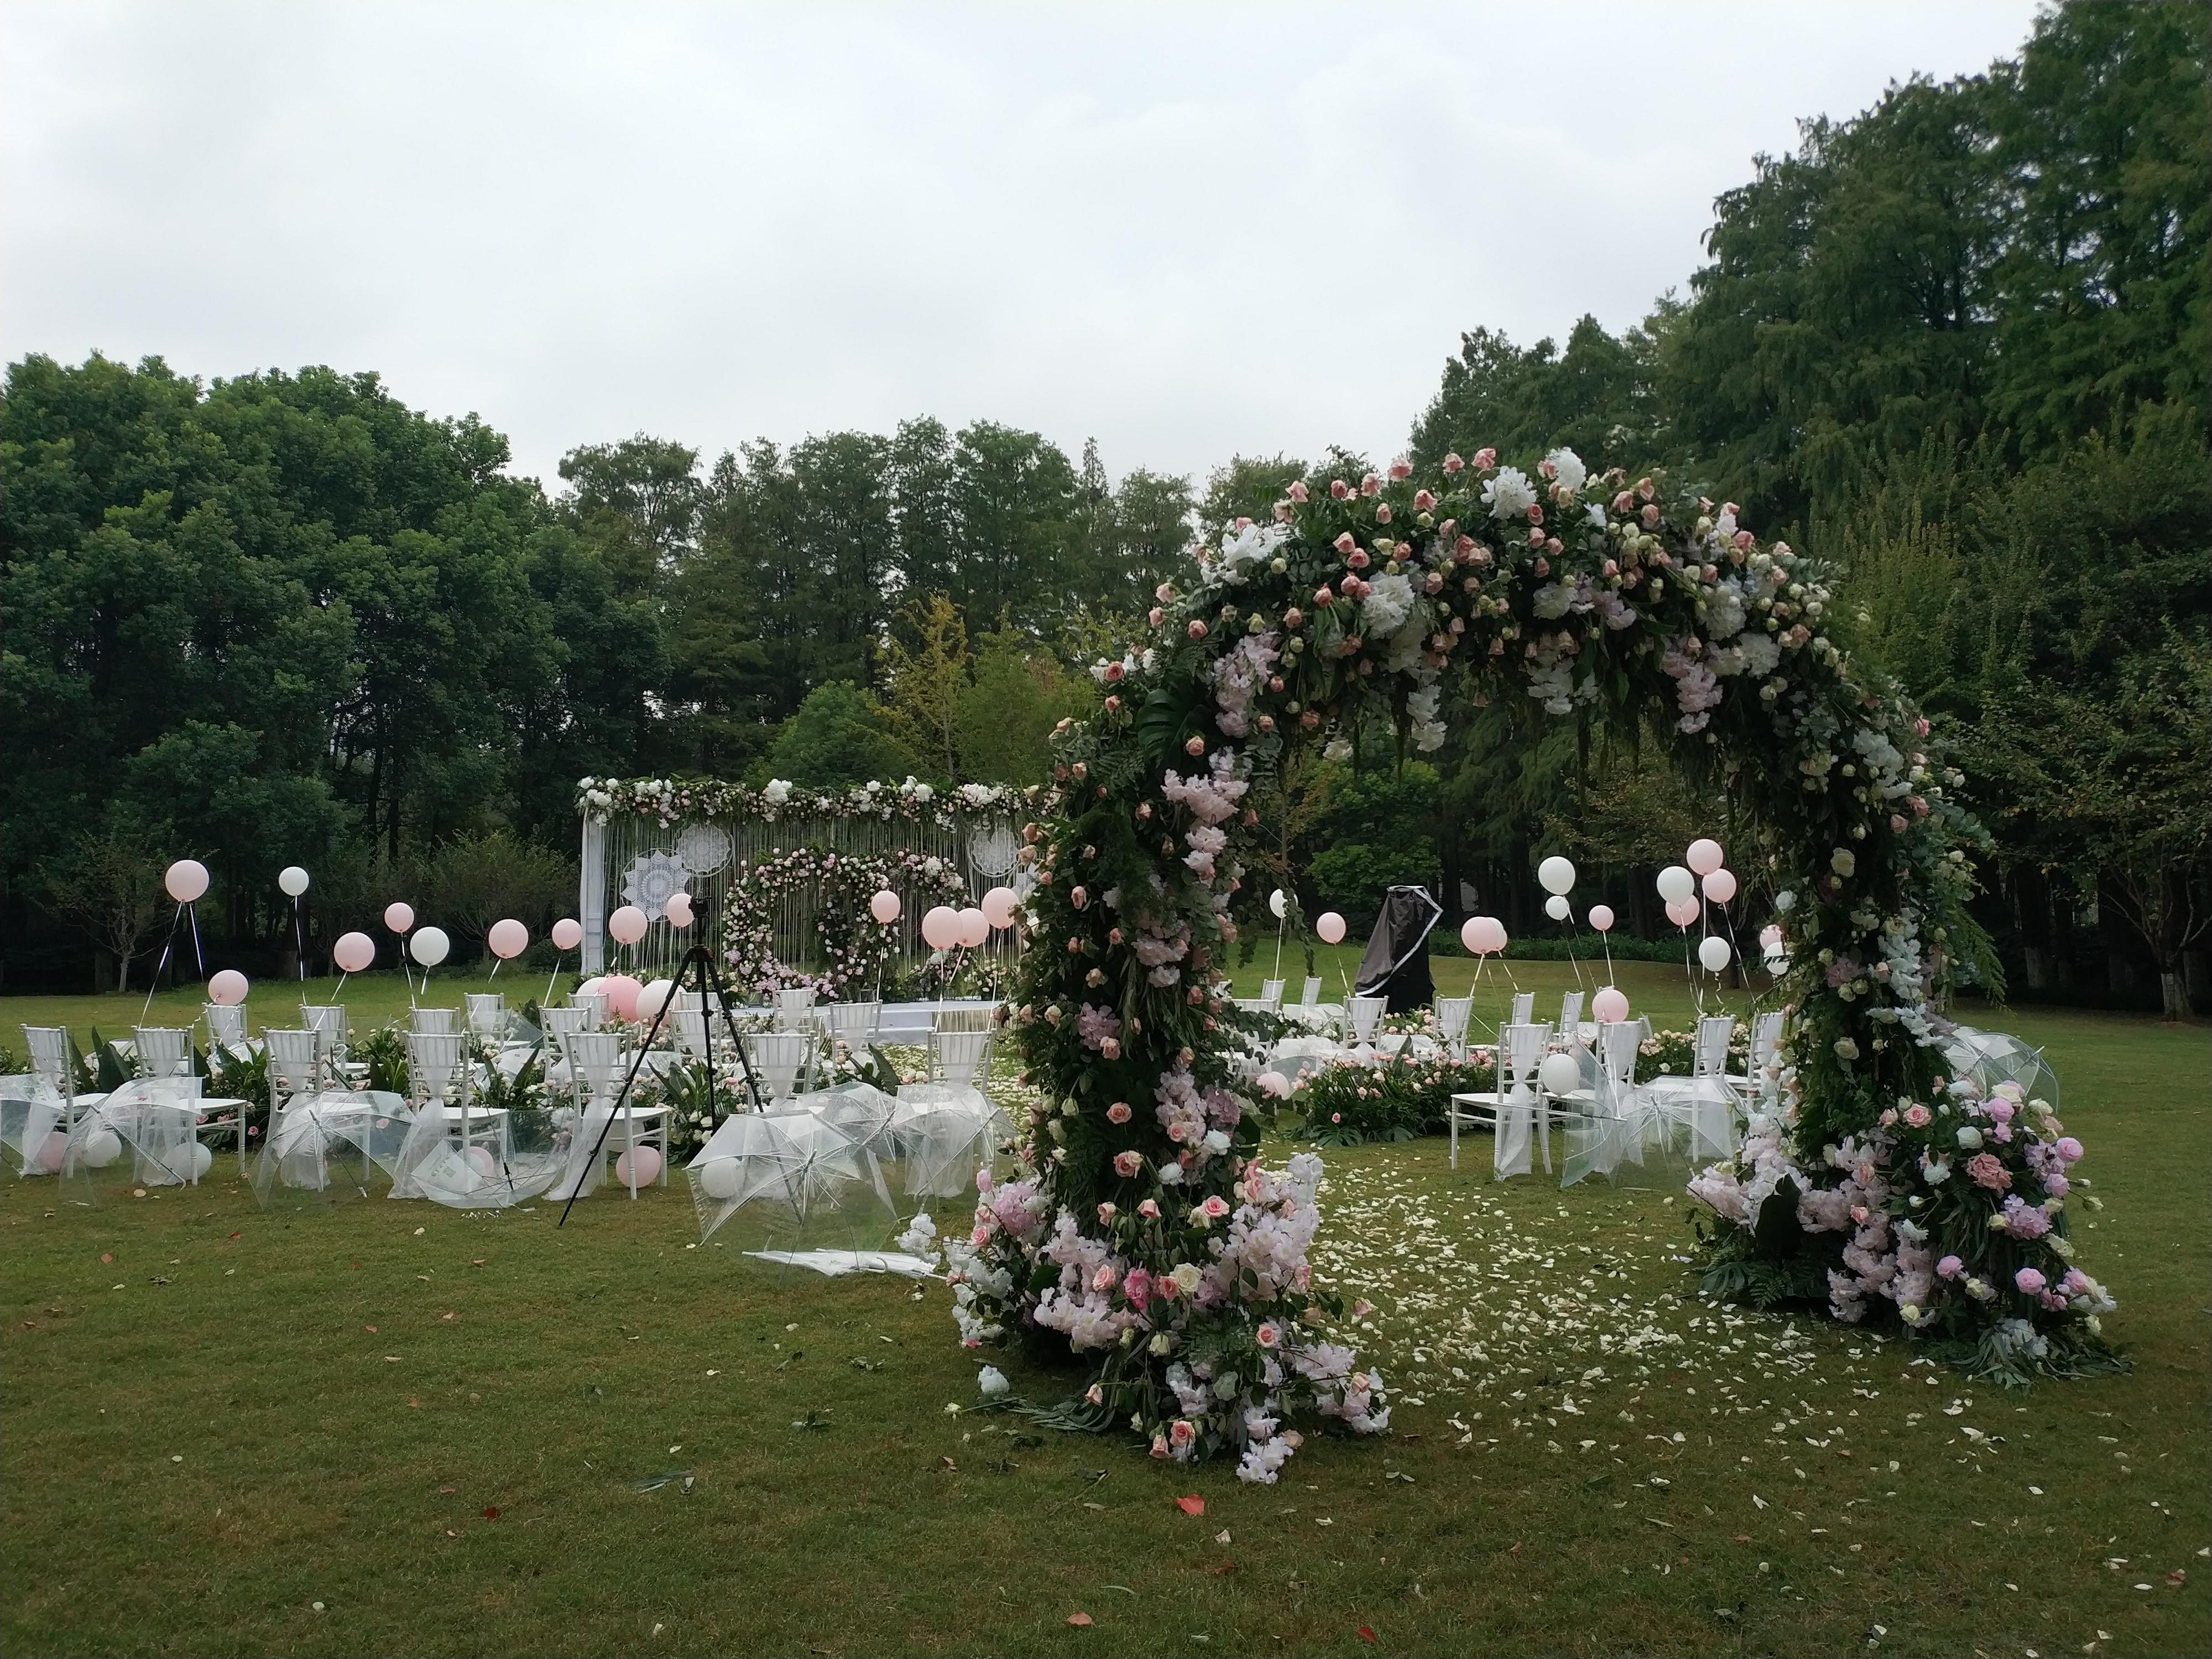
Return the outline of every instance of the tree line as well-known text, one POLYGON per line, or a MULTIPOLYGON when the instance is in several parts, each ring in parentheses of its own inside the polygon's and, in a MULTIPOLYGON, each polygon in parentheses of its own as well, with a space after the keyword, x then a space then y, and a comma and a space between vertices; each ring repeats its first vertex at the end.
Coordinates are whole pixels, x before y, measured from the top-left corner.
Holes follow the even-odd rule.
MULTIPOLYGON (((1107 469, 1094 443, 1073 458, 1042 435, 983 421, 750 443, 717 458, 647 434, 572 451, 552 491, 508 474, 506 441, 481 422, 410 410, 374 374, 261 373, 203 384, 152 358, 132 368, 97 356, 74 366, 33 356, 9 366, 0 413, 0 898, 10 981, 81 976, 94 932, 125 927, 123 891, 161 854, 189 848, 217 872, 214 926, 243 942, 285 933, 273 874, 294 860, 331 870, 318 915, 364 905, 401 871, 493 834, 568 855, 578 775, 682 772, 831 783, 890 775, 1024 781, 1042 775, 1052 723, 1089 705, 1088 661, 1128 642, 1152 589, 1225 519, 1265 513, 1291 477, 1358 475, 1372 459, 1352 453, 1231 457, 1203 480, 1107 469)), ((1753 525, 1844 563, 1859 651, 1895 672, 1929 708, 1996 837, 1989 911, 2020 989, 2201 1000, 2211 807, 2200 778, 2207 724, 2212 488, 2205 421, 2212 148, 2203 7, 2072 3, 2042 14, 2019 56, 1950 82, 1905 82, 1850 120, 1817 119, 1716 203, 1705 265, 1619 334, 1585 317, 1559 345, 1470 330, 1406 445, 1417 465, 1486 446, 1525 465, 1563 441, 1591 463, 1691 477, 1753 525)), ((1308 902, 1363 911, 1382 878, 1436 880, 1451 905, 1470 890, 1518 931, 1541 928, 1527 873, 1538 850, 1564 845, 1638 918, 1644 872, 1717 813, 1626 739, 1502 704, 1463 711, 1443 751, 1413 763, 1378 730, 1345 763, 1314 762, 1279 838, 1308 902)))

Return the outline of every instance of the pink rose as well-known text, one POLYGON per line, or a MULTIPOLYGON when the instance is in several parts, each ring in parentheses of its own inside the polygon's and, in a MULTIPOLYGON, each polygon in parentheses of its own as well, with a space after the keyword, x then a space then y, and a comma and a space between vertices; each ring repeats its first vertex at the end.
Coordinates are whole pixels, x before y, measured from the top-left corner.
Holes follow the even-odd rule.
POLYGON ((1957 1255, 1946 1255, 1936 1265, 1936 1271, 1938 1276, 1946 1279, 1957 1279, 1964 1272, 1964 1264, 1957 1255))
POLYGON ((1370 564, 1370 556, 1364 550, 1355 549, 1346 555, 1346 564, 1354 569, 1364 569, 1370 564))
POLYGON ((1170 1436, 1174 1446, 1179 1449, 1188 1448, 1196 1438, 1196 1426, 1187 1419, 1178 1419, 1170 1426, 1170 1436))
POLYGON ((1413 469, 1409 462, 1401 459, 1393 462, 1388 469, 1388 477, 1394 481, 1401 481, 1410 477, 1413 469))
POLYGON ((1109 1106, 1107 1115, 1109 1121, 1117 1125, 1127 1123, 1133 1117, 1132 1110, 1127 1103, 1116 1101, 1109 1106))
POLYGON ((1124 1179, 1134 1177, 1141 1170, 1142 1161, 1140 1154, 1133 1150, 1127 1150, 1115 1155, 1113 1160, 1113 1167, 1117 1176, 1124 1179))
POLYGON ((1194 758, 1203 755, 1205 749, 1205 741, 1201 736, 1194 735, 1185 741, 1185 752, 1194 758))
POLYGON ((2061 1157, 2069 1164, 2078 1161, 2083 1155, 2084 1149, 2079 1140, 2070 1136, 2063 1136, 2056 1144, 2056 1147, 2061 1157))
POLYGON ((1496 465, 1496 452, 1494 447, 1486 447, 1478 450, 1472 463, 1479 471, 1491 469, 1496 465))
POLYGON ((1109 1060, 1118 1059, 1121 1051, 1121 1046, 1117 1037, 1108 1036, 1102 1039, 1100 1048, 1102 1057, 1109 1060))
POLYGON ((1443 461, 1443 468, 1447 475, 1455 475, 1464 467, 1466 462, 1455 452, 1447 453, 1443 461))
POLYGON ((988 1226, 979 1224, 971 1231, 970 1242, 972 1247, 980 1249, 988 1245, 992 1234, 988 1226))
POLYGON ((1303 503, 1308 501, 1310 494, 1308 487, 1303 480, 1296 480, 1289 485, 1287 493, 1291 500, 1295 502, 1303 503))
POLYGON ((2012 1184, 2011 1174, 1994 1155, 1984 1152, 1977 1153, 1967 1164, 1968 1175, 1976 1183, 1993 1191, 2008 1189, 2012 1184))
POLYGON ((1262 1319, 1259 1329, 1252 1333, 1252 1340, 1264 1348, 1272 1348, 1283 1340, 1283 1333, 1279 1328, 1262 1319))
POLYGON ((1095 1291, 1103 1292, 1109 1291, 1116 1283, 1117 1275, 1111 1263, 1100 1265, 1092 1279, 1092 1288, 1095 1291))
POLYGON ((990 1168, 987 1164, 977 1170, 975 1177, 975 1185, 980 1192, 990 1192, 994 1183, 994 1176, 990 1168))
POLYGON ((1340 501, 1346 499, 1351 492, 1349 488, 1342 479, 1331 480, 1330 493, 1333 499, 1340 501))
POLYGON ((1917 1103, 1908 1108, 1904 1115, 1906 1123, 1916 1127, 1925 1127, 1931 1121, 1932 1115, 1926 1105, 1917 1103))
POLYGON ((1655 528, 1659 525, 1661 518, 1660 509, 1654 504, 1648 504, 1642 508, 1641 516, 1642 521, 1647 529, 1655 528))
POLYGON ((1156 605, 1148 611, 1148 623, 1151 627, 1157 628, 1162 625, 1164 616, 1164 609, 1156 605))
POLYGON ((1085 1397, 1087 1401, 1095 1406, 1103 1406, 1104 1399, 1102 1385, 1093 1382, 1086 1391, 1085 1397))
POLYGON ((1372 497, 1377 494, 1381 487, 1381 481, 1376 474, 1370 472, 1363 477, 1359 487, 1359 492, 1363 496, 1372 497))
POLYGON ((1160 1214, 1159 1207, 1156 1200, 1148 1198, 1140 1201, 1138 1206, 1138 1212, 1140 1216, 1148 1219, 1157 1219, 1160 1214))
POLYGON ((1357 544, 1355 538, 1349 531, 1340 533, 1333 544, 1339 552, 1348 555, 1356 550, 1357 544))
POLYGON ((1376 514, 1376 522, 1387 524, 1392 521, 1393 511, 1388 502, 1377 505, 1376 514))
POLYGON ((1116 683, 1124 678, 1126 668, 1124 663, 1118 661, 1109 663, 1105 671, 1105 678, 1109 683, 1116 683))
POLYGON ((1102 1224, 1110 1224, 1118 1213, 1117 1207, 1111 1200, 1097 1205, 1098 1218, 1102 1224))
POLYGON ((1170 1455, 1168 1442, 1164 1436, 1155 1435, 1151 1445, 1150 1455, 1158 1459, 1167 1459, 1170 1455))
POLYGON ((2014 1274, 2014 1282, 2018 1289, 2025 1294, 2033 1295, 2041 1292, 2046 1285, 2045 1276, 2039 1270, 2031 1267, 2024 1267, 2014 1274))
POLYGON ((1424 489, 1417 491, 1413 501, 1418 511, 1427 511, 1432 509, 1437 503, 1436 499, 1431 492, 1424 489))
POLYGON ((1217 1194, 1208 1196, 1200 1206, 1206 1215, 1215 1220, 1221 1219, 1229 1213, 1229 1206, 1223 1198, 1217 1194))
POLYGON ((1130 1269, 1125 1279, 1122 1287, 1124 1295, 1132 1305, 1140 1308, 1150 1299, 1152 1288, 1152 1279, 1149 1272, 1142 1267, 1130 1269))
POLYGON ((1203 620, 1194 619, 1188 625, 1187 629, 1188 636, 1194 640, 1200 640, 1206 638, 1208 631, 1207 625, 1203 620))

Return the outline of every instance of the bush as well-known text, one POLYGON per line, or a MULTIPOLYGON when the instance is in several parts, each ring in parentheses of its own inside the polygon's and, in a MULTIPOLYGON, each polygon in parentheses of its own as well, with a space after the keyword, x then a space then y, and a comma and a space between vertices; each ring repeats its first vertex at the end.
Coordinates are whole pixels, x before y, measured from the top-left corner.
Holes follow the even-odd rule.
POLYGON ((416 903, 422 921, 447 927, 460 937, 481 944, 494 922, 510 916, 525 923, 534 937, 544 934, 556 915, 573 905, 579 888, 574 865, 570 859, 501 830, 484 835, 461 835, 441 846, 427 860, 422 872, 422 893, 416 903))

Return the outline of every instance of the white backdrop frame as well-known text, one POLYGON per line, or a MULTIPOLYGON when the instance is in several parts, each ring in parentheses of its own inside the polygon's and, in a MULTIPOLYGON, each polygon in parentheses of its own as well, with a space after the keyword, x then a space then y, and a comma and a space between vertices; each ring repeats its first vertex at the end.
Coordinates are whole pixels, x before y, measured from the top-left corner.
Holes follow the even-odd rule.
MULTIPOLYGON (((726 897, 752 865, 807 846, 859 858, 908 852, 944 860, 956 870, 974 899, 994 884, 1028 885, 1017 877, 1014 853, 1036 791, 974 783, 940 792, 910 778, 900 785, 872 783, 842 791, 809 791, 773 781, 763 790, 713 780, 585 778, 578 787, 581 828, 580 908, 583 971, 597 975, 617 966, 647 977, 665 975, 695 940, 718 950, 726 897), (625 902, 637 902, 652 921, 644 941, 626 949, 608 939, 606 917, 625 902), (662 918, 655 896, 672 880, 691 895, 696 922, 680 935, 662 918)), ((803 962, 817 908, 813 893, 787 887, 772 909, 776 951, 785 961, 803 962)), ((921 951, 916 894, 902 890, 896 957, 909 958, 921 951)))

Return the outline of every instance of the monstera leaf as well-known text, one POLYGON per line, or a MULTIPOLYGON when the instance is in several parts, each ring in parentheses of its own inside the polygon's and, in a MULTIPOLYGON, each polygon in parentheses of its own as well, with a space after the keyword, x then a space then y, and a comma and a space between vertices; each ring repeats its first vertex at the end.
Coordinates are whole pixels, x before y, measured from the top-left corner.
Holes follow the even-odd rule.
POLYGON ((1176 684, 1158 686, 1148 695, 1137 716, 1136 732, 1144 752, 1156 771, 1178 755, 1187 738, 1204 726, 1207 705, 1201 693, 1180 680, 1176 684))

